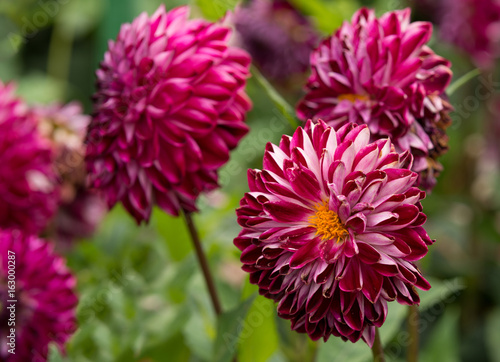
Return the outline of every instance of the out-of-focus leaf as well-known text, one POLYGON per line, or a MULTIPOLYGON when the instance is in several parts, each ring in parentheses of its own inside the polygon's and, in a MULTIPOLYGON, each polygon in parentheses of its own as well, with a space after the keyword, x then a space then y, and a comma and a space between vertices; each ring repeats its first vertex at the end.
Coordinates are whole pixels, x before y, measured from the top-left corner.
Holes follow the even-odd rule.
POLYGON ((184 327, 183 332, 184 338, 187 345, 193 353, 199 358, 204 361, 209 361, 211 360, 213 348, 212 341, 209 337, 207 331, 207 326, 205 322, 201 316, 195 311, 192 312, 190 317, 184 327))
POLYGON ((57 16, 56 23, 60 26, 62 31, 61 34, 70 34, 76 37, 84 36, 94 29, 101 19, 103 11, 103 6, 104 2, 100 0, 73 0, 60 4, 56 1, 50 2, 46 2, 47 12, 52 12, 48 15, 57 16))
POLYGON ((33 73, 20 78, 17 82, 18 86, 17 93, 30 103, 50 103, 64 98, 64 83, 52 78, 46 76, 41 73, 33 73))
POLYGON ((61 354, 60 353, 56 345, 52 343, 50 344, 49 345, 49 350, 47 362, 64 362, 65 360, 61 354))
POLYGON ((215 362, 222 362, 231 361, 236 351, 239 338, 242 331, 242 322, 246 316, 256 296, 252 296, 230 311, 224 313, 218 317, 217 326, 217 335, 214 347, 214 353, 212 361, 215 362))
POLYGON ((218 20, 224 16, 228 10, 233 10, 237 4, 239 0, 194 0, 194 4, 199 7, 204 17, 210 20, 214 21, 218 20))
POLYGON ((262 297, 257 297, 254 301, 244 321, 239 339, 238 358, 239 362, 266 362, 276 351, 278 347, 278 338, 275 320, 273 317, 275 314, 275 306, 273 301, 262 297))
POLYGON ((292 3, 299 9, 306 14, 312 17, 315 22, 318 29, 325 34, 332 34, 341 25, 344 20, 348 20, 357 9, 359 7, 357 2, 349 0, 324 1, 320 0, 291 0, 292 3))
POLYGON ((145 351, 140 357, 130 358, 134 355, 126 354, 115 360, 122 362, 152 361, 190 361, 191 352, 186 345, 182 334, 179 333, 171 338, 145 351))
POLYGON ((500 361, 500 306, 491 311, 486 318, 486 342, 488 349, 488 351, 492 361, 500 361))
POLYGON ((267 80, 259 71, 256 67, 252 67, 251 73, 266 92, 273 102, 278 110, 279 110, 294 129, 298 127, 298 121, 294 115, 295 113, 293 108, 274 88, 267 80))
MULTIPOLYGON (((458 336, 459 324, 459 311, 455 308, 448 308, 433 330, 428 343, 421 353, 419 360, 424 361, 454 362, 460 360, 458 353, 460 348, 458 336)), ((498 345, 498 340, 496 342, 498 345)))
POLYGON ((420 299, 421 297, 420 308, 422 311, 432 306, 437 303, 441 302, 446 303, 450 303, 456 299, 458 293, 466 287, 462 279, 458 278, 447 280, 442 281, 437 279, 431 278, 427 278, 432 287, 429 291, 419 291, 420 299))
POLYGON ((191 241, 184 220, 180 217, 174 218, 158 208, 155 208, 152 217, 152 224, 163 238, 167 246, 169 253, 173 260, 178 261, 183 260, 193 249, 191 241))
POLYGON ((200 271, 191 279, 187 288, 187 304, 190 311, 190 317, 183 329, 184 340, 192 352, 200 359, 204 361, 210 361, 213 355, 213 343, 216 337, 216 326, 215 315, 204 280, 200 271))

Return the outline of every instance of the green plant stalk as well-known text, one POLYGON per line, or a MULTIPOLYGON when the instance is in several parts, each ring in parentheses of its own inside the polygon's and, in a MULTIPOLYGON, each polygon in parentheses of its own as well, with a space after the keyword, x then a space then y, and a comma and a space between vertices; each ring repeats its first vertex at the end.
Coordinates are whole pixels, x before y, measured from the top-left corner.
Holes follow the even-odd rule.
POLYGON ((376 362, 385 362, 385 360, 383 348, 382 343, 380 337, 379 331, 377 327, 375 327, 375 337, 374 342, 372 347, 373 361, 376 362))
POLYGON ((448 88, 446 92, 449 96, 450 96, 455 93, 458 89, 464 85, 475 77, 481 74, 481 70, 477 68, 475 68, 462 76, 451 84, 448 88))
POLYGON ((207 287, 214 310, 217 316, 218 316, 222 313, 222 309, 215 285, 214 279, 210 271, 209 265, 205 254, 202 247, 198 232, 196 228, 190 212, 184 212, 184 218, 186 222, 195 250, 196 255, 202 271, 207 287))
POLYGON ((411 305, 408 309, 408 332, 410 336, 408 349, 407 350, 407 362, 418 362, 419 340, 418 324, 419 316, 419 310, 417 305, 411 305))
MULTIPOLYGON (((71 31, 66 31, 63 33, 57 19, 55 19, 51 36, 48 55, 47 66, 47 73, 49 77, 56 79, 66 86, 68 81, 69 76, 72 52, 73 42, 74 37, 71 31)), ((62 89, 62 94, 66 94, 66 89, 62 89)))

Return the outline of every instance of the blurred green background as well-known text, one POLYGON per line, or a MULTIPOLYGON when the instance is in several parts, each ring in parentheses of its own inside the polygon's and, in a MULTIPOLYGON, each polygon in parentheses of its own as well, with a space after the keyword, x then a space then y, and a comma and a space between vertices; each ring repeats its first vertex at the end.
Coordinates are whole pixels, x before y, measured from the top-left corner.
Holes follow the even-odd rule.
MULTIPOLYGON (((217 284, 226 314, 216 320, 182 219, 175 219, 156 209, 150 225, 140 227, 118 206, 110 212, 93 238, 79 242, 65 256, 77 277, 80 299, 78 318, 80 327, 69 343, 66 357, 52 349, 50 359, 56 361, 230 361, 232 352, 236 351, 240 362, 285 361, 366 361, 371 359, 371 351, 364 343, 350 344, 333 337, 326 343, 313 343, 304 336, 290 331, 289 322, 277 318, 272 301, 256 295, 256 289, 240 269, 239 252, 231 243, 239 231, 234 211, 247 188, 246 169, 260 167, 266 141, 278 143, 282 134, 294 131, 282 111, 288 107, 271 100, 269 86, 255 76, 249 82, 248 91, 255 105, 247 121, 252 130, 233 154, 231 160, 221 171, 221 189, 199 200, 200 213, 196 218, 217 284)), ((421 361, 500 361, 500 145, 489 137, 492 122, 500 122, 500 115, 491 110, 500 88, 493 83, 500 78, 494 72, 480 75, 459 88, 451 97, 452 104, 469 110, 466 114, 453 112, 454 124, 449 128, 450 150, 441 160, 445 167, 436 188, 423 203, 428 216, 427 231, 436 242, 420 265, 433 287, 429 292, 423 292, 419 328, 421 361), (474 96, 485 79, 492 84, 488 99, 479 102, 474 96)), ((129 22, 141 12, 153 13, 161 2, 156 0, 1 0, 0 5, 0 79, 18 83, 18 93, 31 102, 43 102, 79 100, 90 114, 95 78, 94 73, 106 49, 108 40, 116 37, 121 23, 129 22)), ((323 34, 328 35, 363 5, 374 6, 378 13, 411 5, 407 1, 293 0, 294 4, 310 17, 323 34)), ((380 331, 389 361, 405 360, 408 339, 405 307, 390 302, 388 319, 380 331)), ((434 36, 431 45, 435 52, 452 60, 455 80, 475 68, 467 56, 434 36)), ((192 14, 214 20, 236 4, 235 0, 192 0, 192 14)), ((173 0, 165 5, 170 8, 187 3, 181 0, 173 0)))

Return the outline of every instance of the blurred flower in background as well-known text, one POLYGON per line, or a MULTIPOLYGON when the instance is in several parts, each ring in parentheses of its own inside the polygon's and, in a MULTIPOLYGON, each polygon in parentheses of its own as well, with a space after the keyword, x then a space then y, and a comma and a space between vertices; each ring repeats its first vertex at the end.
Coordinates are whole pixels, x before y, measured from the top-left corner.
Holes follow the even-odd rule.
POLYGON ((21 99, 14 97, 14 85, 0 83, 0 219, 0 228, 18 228, 29 233, 37 233, 44 229, 56 210, 59 193, 59 187, 56 174, 53 169, 53 154, 49 142, 37 132, 37 118, 29 112, 28 106, 21 99))
POLYGON ((420 300, 415 287, 425 290, 431 288, 413 262, 425 256, 432 241, 422 226, 426 220, 420 202, 426 194, 414 186, 418 175, 406 168, 409 151, 398 154, 389 140, 380 140, 369 144, 370 134, 367 126, 345 125, 336 132, 321 121, 315 125, 309 120, 304 129, 298 128, 293 137, 283 136, 279 147, 269 143, 263 161, 263 170, 250 170, 248 176, 250 190, 241 201, 237 210, 238 220, 243 229, 233 243, 242 251, 243 269, 250 273, 250 282, 259 285, 259 293, 278 302, 278 315, 292 321, 292 329, 307 334, 314 340, 322 338, 326 341, 332 334, 354 342, 361 338, 372 347, 376 328, 385 322, 388 301, 396 300, 403 304, 418 304, 420 300))
POLYGON ((277 82, 285 82, 292 83, 297 76, 303 74, 309 67, 309 57, 311 52, 318 43, 319 37, 310 21, 286 0, 253 0, 236 9, 234 17, 235 26, 242 45, 250 54, 254 62, 266 77, 277 82))
POLYGON ((77 328, 75 312, 78 299, 74 292, 76 280, 67 268, 63 259, 53 253, 51 244, 41 239, 23 234, 16 230, 0 231, 0 300, 2 307, 0 329, 0 334, 4 344, 0 350, 0 358, 4 361, 43 361, 47 359, 49 342, 53 342, 60 350, 64 352, 64 344, 77 328), (8 288, 7 284, 8 276, 8 261, 15 266, 15 286, 14 290, 8 288), (7 337, 10 332, 10 327, 15 328, 15 355, 7 351, 7 337), (15 325, 9 327, 8 319, 12 317, 11 310, 5 307, 15 304, 14 314, 15 325), (13 303, 7 301, 13 299, 17 301, 13 303))
POLYGON ((445 129, 451 123, 448 116, 451 106, 443 94, 452 77, 449 61, 435 54, 426 44, 431 37, 432 25, 426 22, 410 22, 410 9, 387 12, 378 20, 374 11, 363 8, 354 14, 350 23, 346 21, 334 35, 324 40, 311 56, 312 74, 306 86, 306 95, 297 107, 297 115, 304 121, 310 118, 314 120, 322 119, 336 128, 350 122, 368 125, 374 139, 390 137, 399 152, 410 150, 414 157, 413 170, 421 175, 419 184, 426 189, 431 189, 435 184, 435 177, 442 168, 436 160, 446 149, 445 129))
POLYGON ((82 106, 77 102, 72 102, 66 105, 56 103, 47 105, 38 105, 33 107, 32 111, 38 119, 38 129, 41 135, 50 141, 55 157, 55 166, 61 186, 61 198, 58 210, 47 231, 51 238, 57 242, 69 243, 73 240, 90 237, 107 211, 106 203, 93 191, 86 188, 86 172, 84 160, 86 147, 84 143, 87 128, 91 120, 90 116, 83 114, 82 106))
POLYGON ((441 2, 440 17, 440 35, 443 39, 452 43, 461 48, 465 53, 470 55, 478 67, 489 69, 493 68, 496 60, 500 59, 500 1, 496 0, 444 0, 441 2))
POLYGON ((228 46, 230 28, 203 20, 188 20, 188 7, 181 7, 167 12, 162 5, 152 17, 142 14, 131 24, 123 25, 116 41, 111 43, 98 72, 98 91, 95 96, 96 113, 90 125, 87 140, 87 165, 92 186, 103 190, 110 208, 120 200, 138 223, 148 221, 154 204, 172 215, 177 215, 181 210, 196 211, 195 203, 199 193, 217 188, 217 169, 229 160, 229 151, 235 148, 248 129, 244 122, 246 113, 252 105, 245 92, 246 79, 249 75, 250 58, 244 50, 228 46))

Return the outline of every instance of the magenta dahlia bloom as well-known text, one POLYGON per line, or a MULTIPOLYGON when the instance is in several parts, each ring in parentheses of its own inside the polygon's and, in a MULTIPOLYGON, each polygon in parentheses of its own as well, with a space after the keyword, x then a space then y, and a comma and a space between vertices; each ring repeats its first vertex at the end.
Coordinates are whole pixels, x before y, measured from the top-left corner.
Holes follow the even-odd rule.
POLYGON ((436 181, 432 176, 427 182, 428 174, 434 172, 436 150, 432 138, 434 133, 444 133, 443 124, 447 124, 447 112, 452 109, 443 94, 452 77, 449 61, 435 54, 426 44, 432 34, 432 24, 425 22, 410 22, 410 9, 387 12, 379 19, 375 17, 374 11, 363 8, 354 14, 351 22, 345 22, 337 32, 323 41, 311 55, 312 73, 306 86, 306 95, 296 108, 300 119, 323 120, 337 129, 348 122, 367 124, 374 140, 390 136, 398 152, 410 150, 415 159, 413 171, 424 174, 421 183, 424 188, 430 189, 436 181))
POLYGON ((444 0, 441 5, 440 28, 440 36, 444 39, 456 45, 461 48, 472 57, 477 65, 482 68, 494 68, 496 60, 500 59, 500 1, 496 0, 444 0))
POLYGON ((64 352, 64 345, 76 328, 76 322, 75 311, 77 303, 77 297, 74 292, 76 281, 67 268, 63 259, 53 253, 51 244, 37 237, 24 235, 17 230, 0 231, 0 295, 2 307, 0 318, 0 332, 2 343, 0 350, 0 360, 5 361, 46 361, 48 352, 48 344, 53 341, 59 349, 64 352), (15 354, 9 352, 13 347, 15 354))
POLYGON ((279 146, 268 143, 263 162, 263 170, 250 170, 248 176, 250 190, 241 201, 237 210, 238 222, 244 228, 234 242, 242 252, 243 269, 250 273, 250 282, 258 285, 261 294, 279 303, 277 308, 279 316, 291 320, 292 329, 307 334, 314 340, 322 338, 326 341, 331 334, 353 342, 361 338, 371 347, 376 329, 384 323, 387 312, 387 302, 393 300, 410 305, 420 303, 415 287, 426 290, 431 287, 412 262, 425 256, 432 241, 422 226, 426 220, 420 202, 426 194, 414 186, 418 175, 410 170, 411 156, 408 151, 398 154, 388 138, 370 143, 370 132, 366 125, 347 124, 336 131, 321 121, 316 124, 309 120, 304 129, 299 127, 292 137, 283 136, 279 146))
POLYGON ((29 112, 27 105, 21 100, 14 96, 14 88, 12 84, 5 85, 0 81, 0 228, 17 228, 30 233, 37 233, 45 227, 55 211, 58 200, 58 187, 57 178, 52 166, 53 156, 49 142, 40 135, 37 129, 37 118, 29 112))
POLYGON ((143 220, 147 222, 154 204, 173 215, 178 215, 180 210, 196 211, 195 202, 199 193, 217 188, 217 171, 229 158, 229 152, 248 131, 243 119, 252 105, 245 92, 246 79, 249 75, 250 58, 245 51, 229 46, 230 28, 203 20, 188 20, 188 7, 180 7, 168 12, 161 6, 150 19, 144 12, 131 24, 123 25, 116 41, 109 44, 109 49, 97 73, 98 87, 95 115, 89 127, 87 155, 88 170, 92 186, 103 190, 110 207, 120 200, 139 223, 143 220))
POLYGON ((243 46, 251 55, 254 61, 266 76, 277 81, 285 81, 297 74, 305 72, 309 66, 309 57, 311 52, 316 46, 319 38, 310 21, 286 0, 253 0, 246 6, 238 8, 235 12, 234 22, 243 46))

